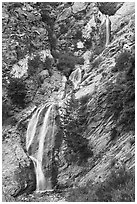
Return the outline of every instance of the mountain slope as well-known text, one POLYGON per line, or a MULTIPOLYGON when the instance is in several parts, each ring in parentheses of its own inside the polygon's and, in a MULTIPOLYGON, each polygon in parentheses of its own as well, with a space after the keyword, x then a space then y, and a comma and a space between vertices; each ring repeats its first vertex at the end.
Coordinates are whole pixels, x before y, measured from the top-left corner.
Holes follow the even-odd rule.
POLYGON ((50 12, 53 5, 47 7, 43 4, 38 5, 38 9, 42 8, 40 25, 46 27, 49 33, 51 32, 51 37, 47 37, 48 46, 43 47, 34 52, 35 54, 29 58, 28 68, 29 72, 20 79, 26 83, 29 88, 26 99, 27 103, 26 107, 21 109, 17 107, 9 121, 8 126, 4 124, 3 133, 3 189, 6 200, 17 201, 47 201, 51 200, 59 201, 61 200, 78 202, 109 201, 134 201, 135 142, 134 119, 135 105, 135 46, 135 4, 132 2, 103 4, 99 3, 78 2, 60 3, 53 7, 54 12, 50 12), (35 191, 35 173, 29 171, 29 165, 33 169, 31 162, 25 151, 25 137, 28 122, 36 107, 47 102, 56 101, 60 101, 57 96, 64 91, 63 86, 63 74, 68 78, 72 71, 79 67, 82 71, 82 80, 78 88, 73 92, 70 87, 66 91, 72 91, 72 96, 69 100, 66 96, 60 103, 65 102, 66 114, 61 115, 64 138, 58 157, 58 186, 56 186, 57 193, 53 194, 53 198, 46 194, 29 196, 22 195, 16 198, 13 198, 19 190, 21 193, 35 191), (99 8, 102 16, 109 15, 111 23, 111 29, 110 42, 106 46, 106 38, 105 25, 100 26, 100 21, 96 24, 94 20, 94 8, 99 8), (41 49, 49 50, 44 62, 39 58, 41 49), (53 27, 49 24, 51 19, 55 19, 53 27), (28 171, 29 178, 25 175, 24 166, 28 171), (51 14, 49 19, 45 14, 46 10, 51 14), (9 155, 12 151, 12 159, 9 163, 9 155), (15 145, 7 150, 12 141, 15 145), (14 170, 17 174, 18 179, 14 177, 14 170), (78 61, 82 57, 84 61, 78 61), (63 191, 59 195, 58 191, 63 191), (19 119, 20 123, 16 123, 19 119), (24 174, 21 173, 23 169, 24 174), (26 185, 29 187, 27 190, 26 185))

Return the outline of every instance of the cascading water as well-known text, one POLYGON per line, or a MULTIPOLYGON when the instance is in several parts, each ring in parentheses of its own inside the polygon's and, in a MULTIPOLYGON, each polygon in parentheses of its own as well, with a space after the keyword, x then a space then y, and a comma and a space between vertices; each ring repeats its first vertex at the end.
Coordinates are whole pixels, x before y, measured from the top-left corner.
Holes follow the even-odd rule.
POLYGON ((28 125, 26 136, 26 147, 27 151, 28 151, 33 139, 35 134, 38 121, 39 117, 40 114, 43 109, 43 106, 42 108, 38 108, 32 117, 28 125))
MULTIPOLYGON (((62 141, 62 129, 58 126, 60 126, 59 121, 57 121, 56 116, 60 116, 59 110, 58 109, 60 105, 59 104, 54 104, 50 105, 47 109, 46 105, 38 108, 33 115, 30 121, 29 122, 27 131, 26 136, 26 149, 30 157, 34 164, 36 176, 36 191, 39 192, 48 191, 52 191, 55 185, 56 185, 58 169, 57 168, 57 162, 55 158, 55 156, 59 151, 62 141)), ((70 80, 73 84, 73 88, 76 89, 80 83, 81 81, 81 70, 82 69, 78 68, 70 75, 70 80)), ((67 98, 72 96, 72 94, 70 94, 71 93, 73 89, 72 88, 68 94, 66 94, 67 98)), ((61 106, 63 107, 63 103, 61 106)), ((64 92, 66 91, 65 89, 64 92)))
POLYGON ((73 82, 74 88, 75 90, 81 82, 82 74, 81 75, 81 70, 82 69, 78 68, 77 69, 73 71, 69 77, 69 79, 73 82))
POLYGON ((55 104, 53 104, 48 107, 48 110, 46 106, 39 108, 38 108, 32 117, 28 125, 28 127, 26 137, 26 148, 28 152, 29 156, 32 160, 34 164, 36 175, 36 179, 37 183, 36 190, 38 192, 48 191, 52 191, 53 190, 52 179, 52 171, 53 173, 52 165, 54 162, 54 151, 58 149, 57 145, 55 143, 55 138, 57 131, 57 127, 55 119, 56 115, 57 115, 56 108, 55 104))
POLYGON ((111 27, 111 22, 108 15, 106 15, 106 46, 110 43, 110 39, 111 27))

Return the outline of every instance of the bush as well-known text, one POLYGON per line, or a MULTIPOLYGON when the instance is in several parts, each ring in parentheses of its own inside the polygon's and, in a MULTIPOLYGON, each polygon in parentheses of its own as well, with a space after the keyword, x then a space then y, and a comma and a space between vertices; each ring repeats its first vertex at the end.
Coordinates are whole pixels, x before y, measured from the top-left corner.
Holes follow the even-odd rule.
POLYGON ((64 54, 60 54, 58 61, 57 68, 57 69, 63 73, 66 77, 70 77, 69 76, 74 69, 76 64, 82 64, 84 63, 84 59, 82 58, 81 58, 74 56, 70 53, 66 53, 64 54))
POLYGON ((130 67, 129 63, 130 64, 132 60, 132 57, 130 53, 128 52, 123 52, 117 57, 116 62, 116 64, 112 71, 115 72, 120 71, 124 71, 124 69, 126 69, 129 65, 130 67))
POLYGON ((8 119, 14 115, 13 108, 9 101, 4 101, 3 99, 2 106, 2 124, 5 125, 3 124, 7 123, 8 119))
POLYGON ((90 39, 86 39, 84 43, 84 47, 86 47, 86 49, 90 49, 91 48, 93 43, 92 42, 92 38, 88 38, 90 39))
POLYGON ((126 171, 124 168, 122 168, 116 171, 112 170, 112 171, 108 179, 101 183, 98 183, 93 185, 92 182, 87 183, 86 187, 80 187, 76 189, 70 190, 69 195, 67 199, 67 201, 72 202, 134 202, 135 200, 135 173, 126 171))
POLYGON ((63 22, 60 26, 60 34, 63 34, 67 33, 68 29, 69 28, 65 25, 64 24, 63 22))
POLYGON ((82 33, 82 31, 80 30, 76 30, 73 36, 73 39, 76 40, 83 40, 82 33))
POLYGON ((35 56, 34 59, 30 60, 32 59, 28 59, 28 76, 34 76, 38 71, 39 67, 41 63, 40 56, 35 56))
POLYGON ((19 107, 24 108, 26 104, 25 105, 25 100, 27 92, 27 91, 26 87, 25 82, 20 79, 16 78, 10 78, 10 82, 7 88, 7 94, 8 96, 11 100, 13 104, 19 107))
POLYGON ((32 59, 28 59, 28 76, 32 77, 31 76, 35 77, 36 76, 37 78, 37 74, 41 71, 47 69, 50 75, 52 75, 52 67, 51 65, 52 63, 50 58, 46 58, 46 60, 44 61, 42 61, 39 55, 37 55, 31 60, 32 59))

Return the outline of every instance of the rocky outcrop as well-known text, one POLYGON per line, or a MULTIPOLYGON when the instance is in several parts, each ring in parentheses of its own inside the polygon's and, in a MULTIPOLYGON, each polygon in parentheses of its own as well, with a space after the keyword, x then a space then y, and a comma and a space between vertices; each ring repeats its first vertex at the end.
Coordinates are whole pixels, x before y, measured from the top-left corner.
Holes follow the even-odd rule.
POLYGON ((117 11, 114 16, 110 16, 110 17, 112 24, 112 33, 113 31, 115 35, 116 31, 118 34, 118 31, 122 31, 124 27, 128 25, 128 24, 130 20, 130 23, 134 22, 134 20, 135 12, 134 14, 135 6, 134 2, 125 2, 122 7, 118 10, 117 11), (129 17, 130 15, 130 19, 129 17))
POLYGON ((6 128, 3 132, 3 160, 2 170, 3 170, 2 180, 3 184, 3 193, 5 196, 6 201, 10 201, 8 202, 14 201, 14 197, 23 193, 29 193, 35 190, 36 186, 34 167, 32 162, 27 155, 21 145, 21 136, 17 129, 9 127, 9 129, 6 128))

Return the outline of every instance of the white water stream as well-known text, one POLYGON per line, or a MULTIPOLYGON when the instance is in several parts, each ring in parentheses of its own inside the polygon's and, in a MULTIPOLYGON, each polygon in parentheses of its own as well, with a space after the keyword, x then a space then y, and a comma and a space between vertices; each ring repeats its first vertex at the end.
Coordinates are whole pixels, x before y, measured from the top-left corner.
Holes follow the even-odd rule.
POLYGON ((52 138, 54 133, 54 127, 52 127, 52 131, 50 131, 51 135, 49 133, 49 128, 51 124, 50 123, 50 117, 52 113, 51 112, 53 106, 51 105, 50 105, 47 110, 43 119, 42 124, 38 133, 38 135, 36 135, 36 132, 39 120, 40 115, 44 109, 46 107, 38 108, 32 117, 28 125, 28 127, 26 137, 26 146, 27 152, 31 146, 32 144, 33 149, 34 150, 30 152, 29 155, 32 160, 34 164, 36 175, 36 179, 37 183, 36 190, 37 192, 50 191, 52 190, 51 182, 49 182, 47 178, 46 179, 43 170, 42 162, 43 158, 43 154, 45 150, 48 152, 49 148, 48 147, 53 144, 49 144, 44 142, 46 137, 51 137, 51 139, 47 138, 46 141, 47 143, 47 140, 52 142, 52 138))

